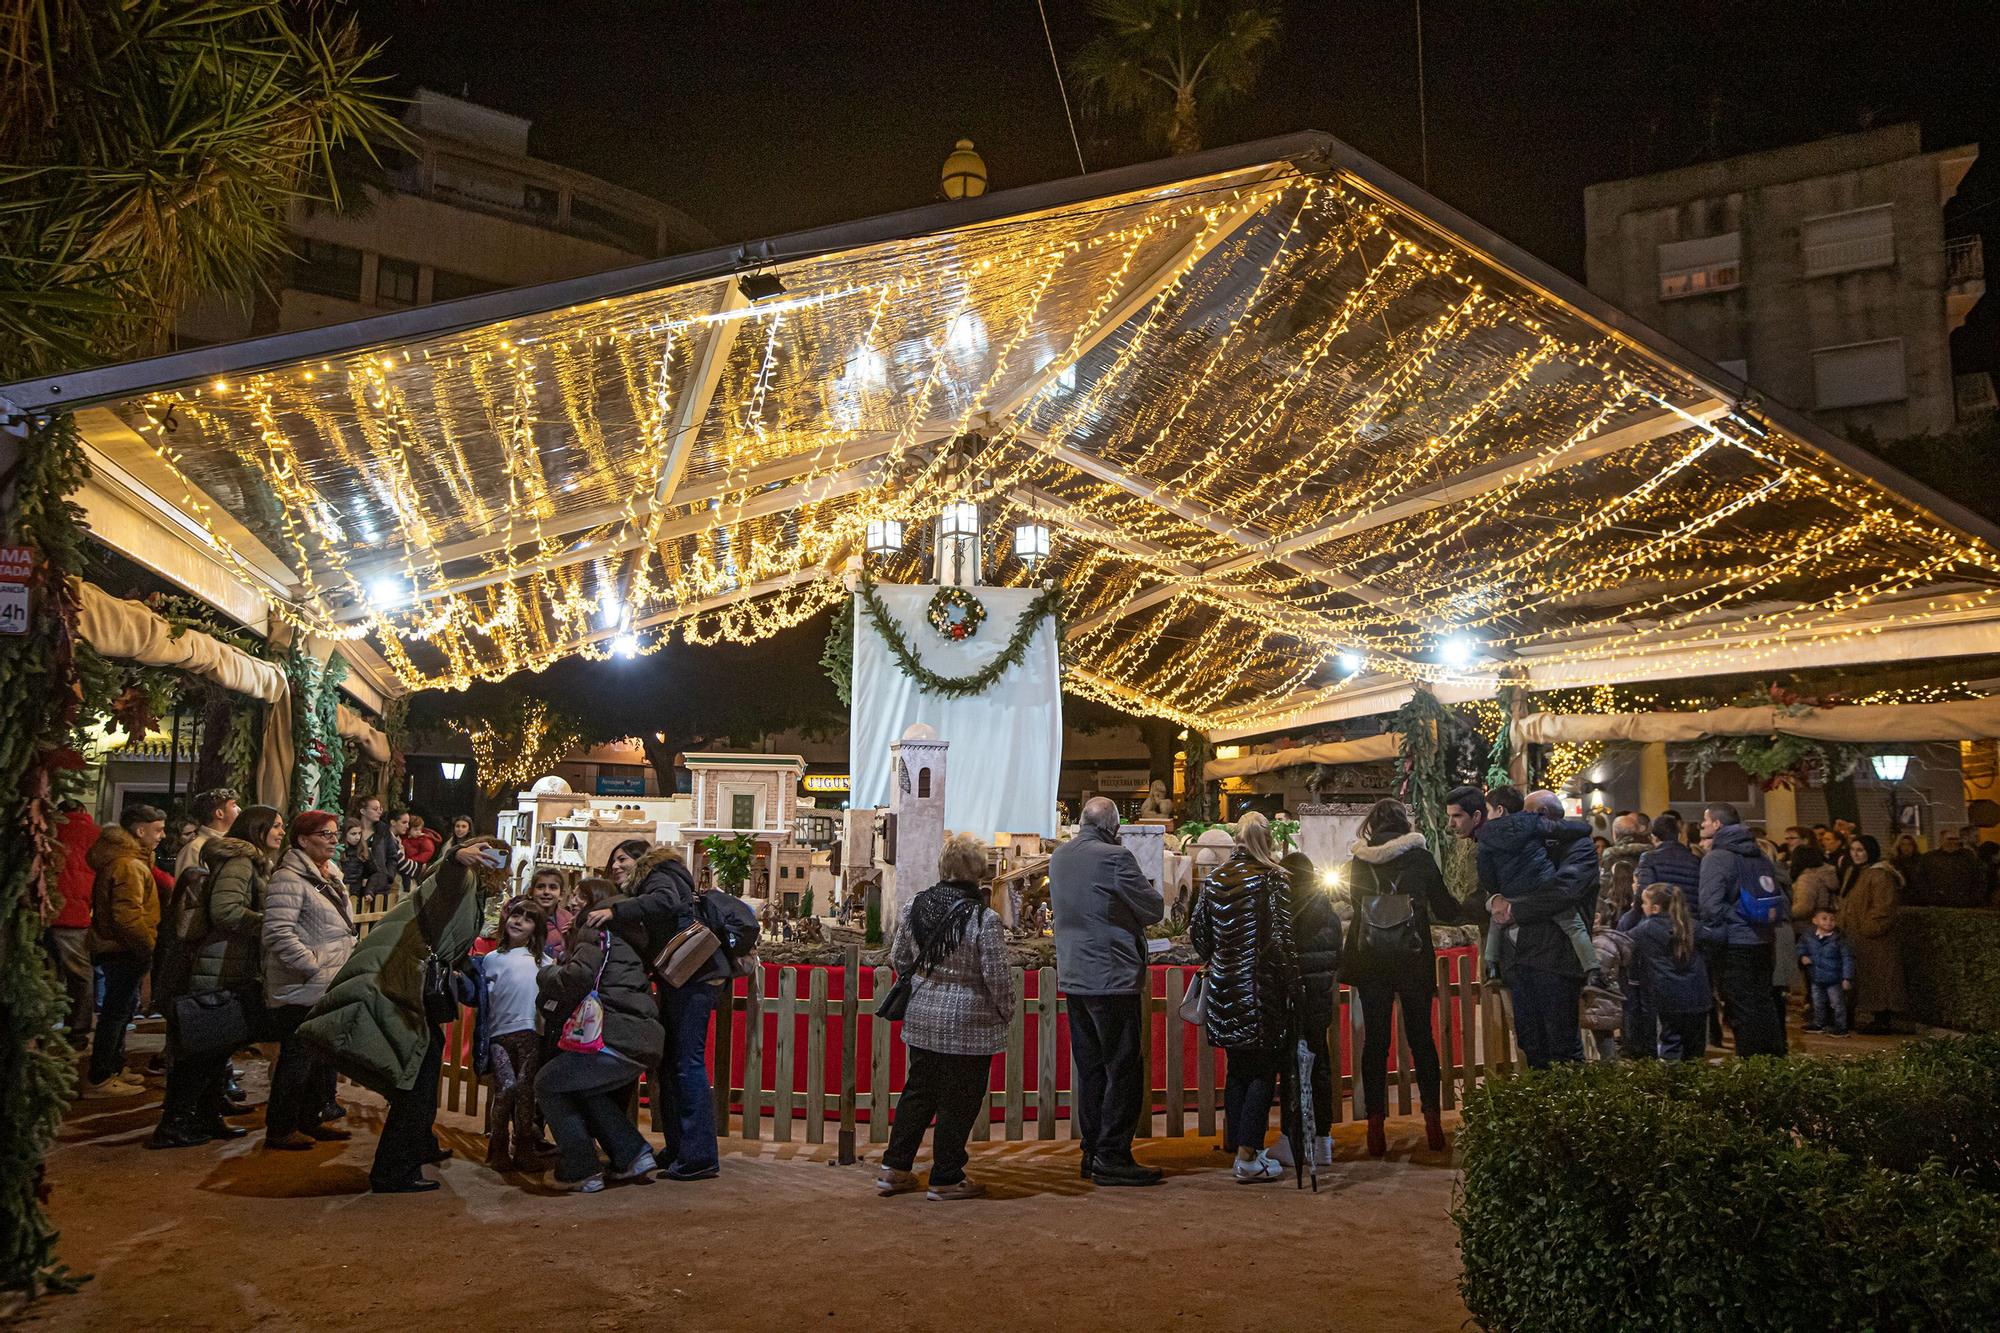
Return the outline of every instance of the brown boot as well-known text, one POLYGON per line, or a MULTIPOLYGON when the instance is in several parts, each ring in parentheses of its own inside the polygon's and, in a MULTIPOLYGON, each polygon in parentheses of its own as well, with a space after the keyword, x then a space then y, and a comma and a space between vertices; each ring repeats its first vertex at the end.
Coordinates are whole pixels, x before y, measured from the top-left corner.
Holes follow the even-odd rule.
POLYGON ((1449 1147, 1449 1141, 1442 1125, 1439 1111, 1434 1108, 1427 1108, 1423 1112, 1428 1148, 1434 1152, 1446 1151, 1449 1147))
POLYGON ((1387 1147, 1385 1129, 1385 1114, 1370 1114, 1367 1119, 1367 1150, 1370 1157, 1379 1158, 1386 1156, 1387 1147))

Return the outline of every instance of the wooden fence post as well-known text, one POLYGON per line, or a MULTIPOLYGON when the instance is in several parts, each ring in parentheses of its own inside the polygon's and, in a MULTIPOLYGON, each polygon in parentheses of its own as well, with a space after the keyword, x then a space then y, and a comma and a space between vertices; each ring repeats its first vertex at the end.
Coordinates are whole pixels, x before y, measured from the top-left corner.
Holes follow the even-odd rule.
POLYGON ((746 984, 745 1011, 746 1016, 744 1048, 745 1052, 741 1123, 743 1137, 754 1141, 761 1137, 764 1099, 763 1074, 763 965, 759 963, 753 967, 746 984))
POLYGON ((712 1096, 714 1107, 714 1123, 719 1127, 727 1127, 732 1099, 735 1000, 733 980, 721 983, 719 996, 715 1006, 714 1069, 712 1096))
POLYGON ((826 1024, 828 1014, 827 993, 827 971, 823 968, 814 968, 809 975, 809 993, 807 1041, 806 1100, 806 1142, 811 1143, 824 1143, 826 1024))
POLYGON ((1037 972, 1037 1139, 1054 1140, 1060 1103, 1057 1074, 1058 1036, 1058 995, 1054 970, 1045 966, 1037 972))
MULTIPOLYGON (((892 1055, 891 1044, 893 1024, 888 1020, 871 1016, 871 1087, 869 1095, 870 1122, 869 1139, 872 1144, 888 1141, 894 1097, 891 1091, 892 1055)), ((874 970, 872 995, 878 997, 885 995, 891 983, 891 973, 887 967, 877 966, 874 970)))
POLYGON ((795 1065, 797 968, 781 967, 779 977, 779 994, 776 1057, 772 1094, 775 1142, 791 1142, 793 1135, 793 1114, 796 1103, 794 1092, 796 1070, 795 1065))
POLYGON ((856 1162, 855 1144, 856 1138, 859 1046, 858 1042, 860 970, 858 946, 849 945, 845 952, 841 1008, 841 1051, 840 1122, 837 1161, 844 1166, 856 1162))
POLYGON ((1185 985, 1185 975, 1177 968, 1167 973, 1166 1010, 1165 1069, 1164 1073, 1166 1132, 1168 1137, 1182 1137, 1185 1131, 1184 1035, 1182 1031, 1179 1016, 1185 985))

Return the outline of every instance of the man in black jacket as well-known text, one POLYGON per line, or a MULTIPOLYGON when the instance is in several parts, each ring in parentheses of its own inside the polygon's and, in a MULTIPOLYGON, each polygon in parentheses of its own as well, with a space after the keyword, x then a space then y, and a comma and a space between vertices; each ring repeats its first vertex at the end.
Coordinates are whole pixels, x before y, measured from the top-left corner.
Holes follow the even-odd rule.
POLYGON ((1785 1054, 1785 1035, 1771 997, 1775 958, 1772 926, 1751 924, 1738 909, 1741 886, 1747 876, 1764 875, 1776 880, 1776 871, 1733 806, 1718 802, 1705 807, 1701 829, 1710 849, 1700 862, 1698 898, 1700 923, 1724 934, 1724 943, 1712 953, 1714 978, 1723 998, 1725 1015, 1734 1034, 1738 1056, 1785 1054))
POLYGON ((1527 808, 1560 821, 1548 843, 1556 874, 1544 890, 1510 897, 1493 896, 1487 902, 1495 922, 1518 927, 1500 972, 1513 1000, 1517 1038, 1529 1067, 1539 1069, 1558 1062, 1580 1062, 1584 1059, 1579 1011, 1586 970, 1566 926, 1596 898, 1600 866, 1587 822, 1561 819, 1561 802, 1550 792, 1534 792, 1527 797, 1527 808))

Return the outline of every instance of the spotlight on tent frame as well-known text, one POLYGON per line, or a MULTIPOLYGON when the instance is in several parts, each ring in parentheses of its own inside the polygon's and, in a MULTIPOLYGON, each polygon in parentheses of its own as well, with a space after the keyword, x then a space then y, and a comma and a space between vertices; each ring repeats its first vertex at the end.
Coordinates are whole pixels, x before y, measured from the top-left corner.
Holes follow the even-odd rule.
POLYGON ((367 591, 369 601, 379 609, 387 610, 402 606, 409 600, 410 592, 406 584, 400 579, 386 576, 370 581, 367 591))
POLYGON ((744 297, 753 303, 775 298, 784 294, 786 289, 776 274, 766 272, 740 275, 737 280, 738 288, 744 297))
POLYGON ((613 655, 627 659, 633 659, 638 655, 639 643, 636 634, 628 631, 619 634, 610 642, 613 655))
POLYGON ((1358 651, 1344 648, 1337 653, 1335 661, 1338 672, 1345 676, 1351 676, 1360 672, 1366 666, 1366 660, 1363 654, 1358 651))
POLYGON ((1469 636, 1458 634, 1446 638, 1439 646, 1438 653, 1441 664, 1453 670, 1462 670, 1471 666, 1477 658, 1477 644, 1469 636))

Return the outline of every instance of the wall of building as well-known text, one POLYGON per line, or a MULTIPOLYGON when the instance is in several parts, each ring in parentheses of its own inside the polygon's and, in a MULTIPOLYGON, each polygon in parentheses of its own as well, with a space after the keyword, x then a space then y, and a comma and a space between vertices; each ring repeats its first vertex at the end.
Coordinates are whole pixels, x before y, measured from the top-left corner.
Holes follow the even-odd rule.
POLYGON ((1977 150, 1922 154, 1917 127, 1904 125, 1592 187, 1586 194, 1588 283, 1592 290, 1718 364, 1740 362, 1754 387, 1846 433, 1864 429, 1884 438, 1951 428, 1956 419, 1949 343, 1948 274, 1942 208, 1977 150), (1906 395, 1901 400, 1821 410, 1814 380, 1814 351, 1901 338, 1906 395), (1893 206, 1894 263, 1809 278, 1801 237, 1806 221, 1879 205, 1893 206), (1740 285, 1728 290, 1662 299, 1661 246, 1731 233, 1741 235, 1740 285))

